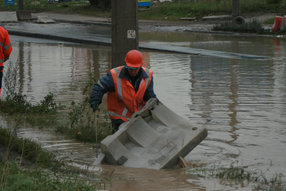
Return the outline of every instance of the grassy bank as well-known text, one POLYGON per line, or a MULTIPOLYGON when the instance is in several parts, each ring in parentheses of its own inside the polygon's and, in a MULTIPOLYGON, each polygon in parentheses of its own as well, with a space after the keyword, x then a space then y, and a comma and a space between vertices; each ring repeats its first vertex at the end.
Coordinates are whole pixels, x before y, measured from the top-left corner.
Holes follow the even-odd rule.
MULTIPOLYGON (((170 2, 153 4, 149 9, 139 9, 139 19, 152 19, 177 20, 182 17, 195 17, 199 19, 203 16, 210 15, 231 14, 232 10, 231 0, 202 0, 198 1, 186 0, 175 0, 171 4, 170 2)), ((31 10, 36 12, 41 11, 51 11, 65 13, 77 13, 87 15, 100 16, 111 17, 111 10, 102 10, 96 7, 91 7, 88 1, 78 1, 58 3, 48 3, 48 0, 24 0, 24 9, 31 10)), ((241 15, 250 14, 274 12, 282 15, 286 15, 286 0, 240 0, 241 11, 241 15)), ((0 10, 17 10, 19 6, 5 6, 4 1, 0 1, 0 10)))
POLYGON ((10 130, 0 128, 0 190, 9 190, 13 191, 20 190, 24 191, 29 190, 29 191, 48 190, 88 190, 86 191, 97 190, 90 183, 78 179, 78 175, 70 170, 65 168, 63 164, 55 160, 55 158, 53 154, 43 149, 37 144, 29 140, 17 138, 10 130))

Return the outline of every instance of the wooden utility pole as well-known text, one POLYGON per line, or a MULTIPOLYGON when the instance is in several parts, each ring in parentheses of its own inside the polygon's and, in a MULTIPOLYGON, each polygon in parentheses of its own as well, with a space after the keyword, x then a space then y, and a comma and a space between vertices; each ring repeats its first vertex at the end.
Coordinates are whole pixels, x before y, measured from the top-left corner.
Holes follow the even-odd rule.
POLYGON ((232 0, 232 20, 233 24, 237 24, 239 25, 245 23, 245 19, 241 16, 240 9, 240 0, 232 0))
POLYGON ((116 67, 125 64, 124 59, 127 52, 132 49, 138 49, 138 29, 137 6, 137 0, 112 0, 112 67, 116 67))

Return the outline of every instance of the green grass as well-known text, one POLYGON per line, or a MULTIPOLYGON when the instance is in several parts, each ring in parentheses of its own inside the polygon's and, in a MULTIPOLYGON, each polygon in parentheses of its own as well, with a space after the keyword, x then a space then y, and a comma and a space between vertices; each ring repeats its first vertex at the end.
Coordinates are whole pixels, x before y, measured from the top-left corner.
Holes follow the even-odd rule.
POLYGON ((35 113, 42 114, 46 113, 49 114, 56 114, 58 109, 58 108, 62 107, 54 102, 54 97, 52 93, 49 93, 49 94, 45 96, 43 100, 40 101, 40 103, 34 105, 27 101, 26 97, 25 95, 17 94, 11 94, 4 98, 4 101, 1 102, 1 107, 0 111, 4 111, 10 115, 14 114, 15 113, 28 113, 37 114, 35 113))
MULTIPOLYGON (((212 0, 207 0, 203 1, 198 1, 197 3, 187 2, 182 1, 182 2, 167 3, 163 3, 152 6, 149 10, 143 12, 139 12, 139 18, 150 19, 164 19, 177 20, 182 17, 193 17, 200 18, 207 15, 231 14, 232 10, 231 0, 222 0, 218 1, 212 0)), ((286 0, 279 4, 269 4, 265 1, 261 0, 240 0, 241 9, 241 13, 244 14, 263 13, 272 12, 281 13, 281 15, 286 13, 286 0)))
MULTIPOLYGON (((177 20, 182 17, 194 17, 199 18, 208 15, 231 14, 232 10, 231 0, 201 0, 194 3, 194 2, 187 0, 174 0, 174 2, 170 3, 169 2, 154 4, 149 8, 143 10, 139 9, 138 13, 139 19, 160 19, 177 20)), ((99 8, 90 6, 88 1, 76 1, 64 3, 53 3, 49 4, 47 0, 24 0, 24 9, 29 10, 36 12, 43 11, 50 11, 64 13, 77 13, 87 15, 97 16, 102 17, 111 17, 111 10, 103 10, 99 8)), ((279 0, 276 4, 275 0, 240 0, 241 12, 243 14, 263 13, 272 12, 278 13, 282 15, 286 14, 286 0, 279 0), (275 3, 270 3, 272 1, 275 3)), ((6 1, 0 1, 0 10, 14 10, 14 11, 18 9, 18 5, 5 7, 4 2, 6 1)))
POLYGON ((18 137, 11 135, 13 134, 6 129, 0 128, 0 144, 7 148, 3 158, 0 162, 0 190, 14 191, 19 190, 25 191, 52 190, 95 190, 93 186, 85 182, 78 180, 76 174, 72 173, 72 171, 62 170, 58 170, 64 165, 56 161, 54 155, 48 151, 44 150, 37 144, 29 140, 17 138, 18 137), (8 156, 13 152, 18 153, 14 159, 8 156), (25 160, 23 159, 30 161, 29 165, 23 165, 22 161, 25 160))
POLYGON ((206 15, 221 14, 230 14, 231 12, 231 5, 229 1, 222 1, 219 3, 213 2, 215 1, 211 1, 208 3, 187 3, 189 2, 181 3, 163 3, 154 5, 148 10, 143 12, 139 12, 139 18, 150 19, 162 19, 177 20, 181 17, 195 17, 199 18, 206 15))
POLYGON ((105 177, 105 176, 90 174, 90 172, 65 166, 64 162, 57 161, 54 154, 46 150, 41 148, 41 146, 34 142, 27 139, 18 138, 18 137, 14 135, 13 131, 6 129, 0 128, 0 148, 6 148, 4 154, 0 160, 0 191, 36 191, 40 190, 42 191, 49 190, 70 191, 78 190, 85 191, 93 191, 106 186, 106 183, 110 181, 110 176, 105 177), (92 182, 82 179, 82 176, 88 176, 95 179, 92 182))
POLYGON ((27 170, 22 169, 15 163, 10 163, 6 165, 0 162, 0 172, 4 170, 9 173, 5 177, 0 173, 2 175, 2 180, 0 185, 0 190, 7 191, 15 191, 19 190, 24 191, 52 191, 50 190, 57 191, 95 191, 96 189, 88 183, 78 180, 75 176, 71 175, 65 176, 56 176, 51 172, 38 169, 34 170, 33 169, 27 170))

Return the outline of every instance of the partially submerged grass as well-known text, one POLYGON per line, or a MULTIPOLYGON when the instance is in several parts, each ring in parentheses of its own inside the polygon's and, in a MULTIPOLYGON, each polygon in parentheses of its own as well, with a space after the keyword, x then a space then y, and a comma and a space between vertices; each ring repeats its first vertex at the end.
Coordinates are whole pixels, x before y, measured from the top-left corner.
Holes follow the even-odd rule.
POLYGON ((27 100, 25 95, 17 94, 10 94, 4 98, 1 102, 0 113, 4 113, 13 118, 16 120, 20 120, 22 124, 26 123, 26 122, 30 124, 31 125, 41 127, 50 126, 54 125, 57 117, 58 111, 60 109, 64 107, 60 104, 56 104, 54 100, 54 96, 51 92, 48 95, 44 97, 44 99, 40 101, 40 103, 33 104, 28 101, 27 100))
POLYGON ((47 125, 48 126, 52 124, 55 120, 58 113, 58 110, 64 107, 60 104, 55 103, 54 96, 52 93, 50 93, 44 97, 45 98, 38 103, 32 104, 29 100, 28 102, 26 95, 22 95, 21 93, 18 93, 19 83, 18 70, 19 72, 19 64, 16 62, 15 64, 9 63, 9 64, 5 73, 4 82, 4 88, 6 96, 1 98, 0 113, 4 113, 9 116, 13 118, 17 121, 20 120, 23 125, 26 121, 32 125, 36 125, 40 127, 47 125))
POLYGON ((10 118, 12 118, 17 122, 19 126, 23 126, 23 124, 27 124, 31 126, 35 126, 41 128, 53 128, 57 132, 58 132, 75 139, 86 142, 95 142, 96 138, 96 130, 95 125, 97 125, 98 139, 100 141, 113 132, 110 124, 108 120, 107 112, 102 112, 97 115, 97 121, 94 120, 94 113, 90 108, 88 99, 86 99, 82 102, 77 103, 73 102, 71 104, 67 111, 59 113, 60 109, 66 108, 61 105, 55 103, 53 94, 49 93, 40 103, 36 104, 32 104, 26 100, 26 96, 19 94, 13 94, 13 96, 8 96, 3 100, 1 102, 0 113, 8 114, 10 118), (101 116, 104 115, 104 118, 101 116))
MULTIPOLYGON (((81 102, 72 102, 69 108, 55 102, 54 95, 50 93, 44 97, 45 98, 38 103, 32 103, 28 101, 26 96, 16 92, 19 83, 18 72, 19 68, 17 63, 13 64, 10 63, 9 68, 8 66, 4 80, 4 85, 6 96, 1 101, 0 114, 4 113, 18 123, 18 126, 22 126, 26 124, 30 126, 35 126, 41 128, 52 128, 56 131, 75 139, 86 142, 96 142, 96 133, 95 124, 97 128, 98 135, 97 140, 100 141, 112 132, 110 123, 108 123, 107 116, 107 112, 102 111, 98 114, 97 121, 94 120, 94 113, 90 107, 88 96, 81 102)), ((94 83, 91 79, 91 82, 87 82, 86 87, 82 89, 84 90, 83 95, 90 95, 90 89, 94 83)))
POLYGON ((56 176, 51 172, 38 169, 25 170, 20 168, 16 163, 10 163, 7 165, 0 163, 0 173, 6 168, 7 172, 5 179, 1 179, 0 185, 0 190, 7 190, 36 191, 51 191, 49 190, 57 191, 72 190, 89 191, 93 191, 97 190, 88 182, 81 181, 76 177, 72 175, 64 176, 56 176))
POLYGON ((13 130, 6 129, 0 128, 0 144, 6 146, 7 148, 7 152, 14 151, 16 152, 24 158, 27 159, 33 163, 42 166, 49 167, 54 166, 55 163, 53 163, 55 156, 51 153, 46 150, 42 149, 41 146, 27 139, 18 138, 14 133, 13 130))
POLYGON ((65 121, 62 119, 62 123, 56 126, 56 131, 81 141, 96 143, 96 127, 97 129, 97 139, 99 142, 112 133, 112 128, 110 122, 108 118, 107 111, 102 110, 97 112, 95 121, 95 115, 89 105, 89 101, 87 98, 82 102, 77 103, 73 102, 71 103, 68 114, 65 121))
POLYGON ((0 146, 3 146, 7 148, 3 158, 0 161, 0 190, 27 190, 31 191, 46 190, 95 190, 94 186, 89 183, 78 179, 78 175, 69 170, 63 168, 64 164, 60 162, 55 160, 55 156, 51 153, 46 150, 42 149, 39 145, 29 140, 25 139, 18 138, 11 132, 7 129, 0 128, 0 146), (29 166, 25 165, 23 166, 22 162, 24 159, 30 161, 29 166), (14 159, 10 157, 12 152, 18 153, 14 159))
POLYGON ((224 181, 231 181, 235 183, 236 184, 242 184, 246 185, 252 182, 255 186, 254 190, 281 191, 286 190, 286 183, 283 179, 284 176, 281 174, 275 175, 272 179, 268 179, 265 177, 263 172, 255 170, 256 171, 251 171, 246 169, 245 167, 235 166, 232 163, 229 168, 222 167, 218 166, 206 167, 200 167, 188 169, 186 172, 187 174, 203 178, 217 178, 224 181))
POLYGON ((52 93, 49 93, 49 94, 45 96, 43 100, 39 101, 41 102, 37 104, 32 104, 28 101, 27 100, 25 95, 17 94, 12 94, 7 96, 1 103, 1 111, 5 111, 6 114, 12 115, 16 113, 24 113, 29 114, 27 113, 40 114, 45 114, 43 113, 50 114, 56 114, 58 109, 62 107, 54 102, 54 97, 52 93))

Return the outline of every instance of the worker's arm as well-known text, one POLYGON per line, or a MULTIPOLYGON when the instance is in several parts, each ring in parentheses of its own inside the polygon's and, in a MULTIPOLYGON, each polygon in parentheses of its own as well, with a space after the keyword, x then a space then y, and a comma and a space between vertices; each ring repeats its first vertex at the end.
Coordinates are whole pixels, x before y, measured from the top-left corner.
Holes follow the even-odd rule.
POLYGON ((146 91, 143 98, 146 103, 150 98, 156 98, 158 100, 155 93, 154 94, 153 83, 153 76, 151 80, 151 81, 147 89, 146 90, 146 91))
POLYGON ((107 92, 116 90, 114 88, 114 83, 112 79, 112 77, 110 73, 107 74, 107 75, 100 79, 98 81, 94 86, 92 90, 91 96, 90 99, 90 104, 94 111, 96 111, 99 105, 101 104, 103 95, 107 92))

